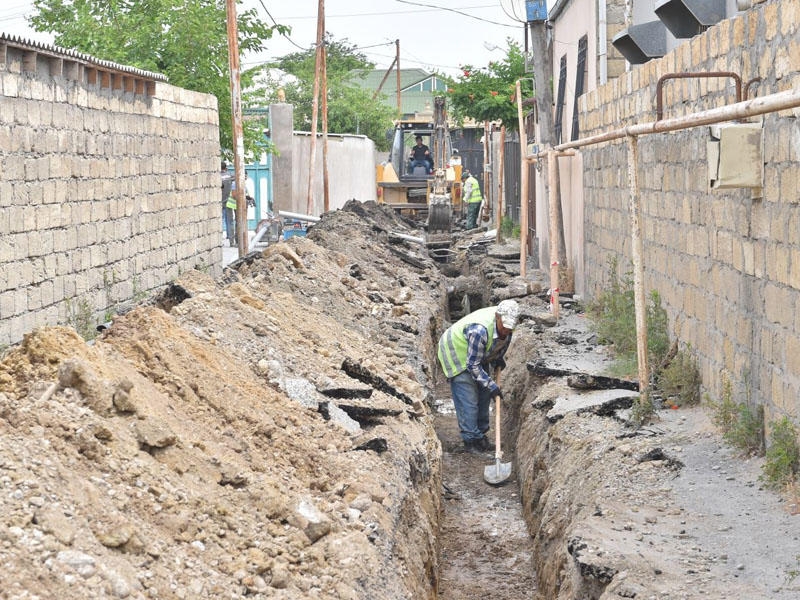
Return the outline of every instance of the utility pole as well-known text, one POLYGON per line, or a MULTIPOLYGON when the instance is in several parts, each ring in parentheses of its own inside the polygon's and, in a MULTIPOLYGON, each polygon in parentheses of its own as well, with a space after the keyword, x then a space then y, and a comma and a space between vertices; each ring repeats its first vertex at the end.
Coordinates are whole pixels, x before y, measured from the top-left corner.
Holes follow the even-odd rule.
POLYGON ((241 101, 240 65, 238 41, 238 32, 235 0, 226 0, 226 13, 230 77, 231 83, 231 99, 234 162, 236 189, 233 193, 236 200, 235 226, 239 258, 245 256, 248 252, 247 215, 245 183, 245 174, 243 161, 244 148, 241 101))
POLYGON ((306 214, 314 216, 313 211, 314 202, 313 195, 315 167, 316 165, 316 140, 318 119, 319 103, 320 85, 322 62, 322 54, 324 39, 324 0, 318 0, 318 7, 317 32, 315 59, 315 76, 313 90, 311 131, 308 186, 307 193, 307 205, 306 214))
POLYGON ((401 93, 401 84, 400 61, 400 42, 397 38, 395 42, 396 48, 396 55, 395 59, 396 73, 396 94, 397 114, 398 118, 402 118, 401 93))
MULTIPOLYGON (((535 97, 538 116, 539 132, 539 144, 543 146, 552 147, 556 145, 554 126, 552 88, 550 84, 552 76, 552 43, 548 43, 548 29, 546 20, 534 20, 527 23, 530 32, 534 71, 535 97)), ((560 225, 555 231, 551 231, 550 235, 555 237, 558 256, 550 256, 550 264, 556 262, 566 267, 566 257, 565 238, 563 228, 563 213, 559 195, 551 193, 545 195, 555 204, 549 211, 555 211, 556 222, 560 225)), ((557 157, 555 153, 548 153, 548 160, 556 161, 554 176, 548 176, 548 185, 555 180, 557 189, 558 173, 557 157)), ((527 151, 524 147, 521 153, 524 157, 527 151)), ((547 173, 551 173, 549 166, 547 173)))
POLYGON ((327 86, 327 52, 326 47, 323 43, 322 50, 322 106, 323 150, 323 212, 328 212, 330 209, 329 186, 328 161, 328 110, 327 95, 328 91, 327 86))

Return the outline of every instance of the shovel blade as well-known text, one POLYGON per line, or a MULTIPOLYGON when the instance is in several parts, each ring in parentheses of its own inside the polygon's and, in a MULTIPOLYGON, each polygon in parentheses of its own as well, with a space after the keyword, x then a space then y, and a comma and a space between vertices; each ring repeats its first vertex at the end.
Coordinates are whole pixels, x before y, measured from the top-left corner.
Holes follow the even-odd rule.
POLYGON ((512 463, 502 463, 498 457, 494 464, 486 466, 484 472, 484 478, 487 483, 491 485, 499 485, 505 482, 510 477, 512 468, 512 463))

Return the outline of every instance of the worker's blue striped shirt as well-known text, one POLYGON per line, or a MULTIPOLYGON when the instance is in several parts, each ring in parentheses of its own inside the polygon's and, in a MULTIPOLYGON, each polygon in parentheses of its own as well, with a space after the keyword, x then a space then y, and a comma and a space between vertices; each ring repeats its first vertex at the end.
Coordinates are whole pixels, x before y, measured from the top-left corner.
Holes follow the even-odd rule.
MULTIPOLYGON (((475 323, 468 326, 464 329, 464 334, 468 342, 466 364, 466 369, 472 376, 475 380, 478 386, 482 388, 488 388, 492 393, 497 392, 499 388, 482 366, 482 363, 486 357, 485 349, 488 342, 488 329, 481 324, 475 323)), ((495 333, 495 341, 493 345, 498 345, 498 353, 492 352, 492 359, 497 360, 503 357, 508 346, 509 339, 501 340, 506 343, 497 344, 498 340, 495 333)))

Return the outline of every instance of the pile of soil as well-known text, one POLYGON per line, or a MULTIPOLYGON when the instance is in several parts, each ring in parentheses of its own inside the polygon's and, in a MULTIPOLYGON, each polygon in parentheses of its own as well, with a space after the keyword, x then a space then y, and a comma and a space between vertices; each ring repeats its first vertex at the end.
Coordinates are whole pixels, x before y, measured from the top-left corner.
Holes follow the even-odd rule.
POLYGON ((248 596, 278 598, 432 598, 438 566, 436 539, 441 498, 441 454, 428 404, 432 332, 441 327, 443 292, 435 263, 415 243, 385 241, 389 230, 409 231, 407 225, 379 206, 352 205, 325 217, 306 238, 296 238, 241 259, 217 282, 198 270, 185 274, 152 301, 121 316, 90 346, 71 329, 58 327, 34 331, 0 362, 0 557, 3 598, 220 598, 248 596))
POLYGON ((560 368, 600 374, 611 362, 606 348, 599 347, 578 307, 565 304, 558 324, 548 312, 540 272, 519 280, 518 248, 489 247, 480 235, 457 234, 453 250, 436 263, 415 239, 423 234, 382 205, 354 202, 324 217, 307 234, 236 260, 217 281, 199 271, 188 272, 149 301, 120 316, 91 345, 63 326, 33 331, 1 357, 0 372, 0 599, 157 598, 161 599, 254 598, 505 600, 720 599, 791 599, 799 595, 800 538, 789 503, 759 484, 761 459, 741 457, 723 444, 704 407, 659 411, 656 422, 642 429, 631 429, 619 393, 608 403, 592 404, 561 375, 542 376, 530 367, 543 359, 560 368), (436 372, 435 343, 451 318, 508 297, 518 298, 523 310, 505 361, 503 445, 516 470, 507 485, 495 489, 483 481, 484 468, 494 460, 463 453, 446 382, 436 372))

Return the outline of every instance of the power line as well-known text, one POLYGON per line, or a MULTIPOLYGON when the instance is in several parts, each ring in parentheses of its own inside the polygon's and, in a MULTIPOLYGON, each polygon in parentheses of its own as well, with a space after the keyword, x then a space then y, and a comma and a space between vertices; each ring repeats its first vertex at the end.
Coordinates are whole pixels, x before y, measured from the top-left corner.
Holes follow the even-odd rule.
POLYGON ((452 8, 414 2, 407 0, 396 0, 397 2, 441 10, 452 12, 466 17, 478 20, 485 23, 489 23, 501 26, 513 28, 517 28, 517 26, 478 17, 452 8))
MULTIPOLYGON (((264 4, 263 0, 259 0, 259 2, 269 18, 273 22, 274 26, 278 27, 278 24, 272 16, 271 14, 264 4)), ((308 48, 304 48, 295 42, 287 35, 281 32, 281 35, 286 38, 289 42, 301 50, 305 51, 308 48)))
MULTIPOLYGON (((335 18, 347 18, 367 16, 383 16, 405 14, 412 14, 426 12, 432 12, 442 9, 439 7, 432 7, 426 10, 414 10, 390 11, 363 13, 340 14, 332 15, 326 15, 326 19, 335 18)), ((296 20, 315 19, 315 16, 283 16, 281 20, 296 20)), ((461 7, 466 9, 483 8, 490 8, 494 6, 493 4, 484 5, 478 5, 461 7)))

